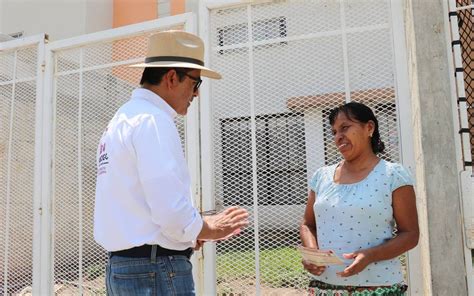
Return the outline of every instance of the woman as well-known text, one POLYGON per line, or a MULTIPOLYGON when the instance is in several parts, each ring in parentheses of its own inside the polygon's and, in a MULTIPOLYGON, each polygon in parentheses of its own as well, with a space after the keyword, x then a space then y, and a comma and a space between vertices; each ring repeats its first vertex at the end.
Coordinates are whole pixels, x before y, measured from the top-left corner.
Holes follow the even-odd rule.
POLYGON ((304 268, 314 276, 310 284, 310 291, 316 295, 403 295, 407 288, 403 281, 400 261, 397 257, 417 245, 419 233, 414 189, 412 180, 408 172, 400 165, 380 159, 377 154, 383 152, 384 146, 380 139, 377 120, 370 108, 360 103, 351 102, 332 110, 329 117, 336 146, 343 157, 343 161, 335 165, 323 167, 317 170, 310 181, 310 189, 306 208, 300 231, 303 246, 323 250, 331 250, 344 260, 345 265, 316 266, 303 261, 304 268))

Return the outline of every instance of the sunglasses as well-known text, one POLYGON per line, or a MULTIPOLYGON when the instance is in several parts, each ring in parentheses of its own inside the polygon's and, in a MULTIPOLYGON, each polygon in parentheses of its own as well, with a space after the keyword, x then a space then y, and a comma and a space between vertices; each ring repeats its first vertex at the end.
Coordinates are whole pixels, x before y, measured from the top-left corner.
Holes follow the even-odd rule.
POLYGON ((192 80, 195 81, 195 86, 194 84, 193 92, 196 92, 199 88, 202 82, 201 78, 199 77, 194 77, 185 72, 176 70, 176 72, 186 76, 192 80))

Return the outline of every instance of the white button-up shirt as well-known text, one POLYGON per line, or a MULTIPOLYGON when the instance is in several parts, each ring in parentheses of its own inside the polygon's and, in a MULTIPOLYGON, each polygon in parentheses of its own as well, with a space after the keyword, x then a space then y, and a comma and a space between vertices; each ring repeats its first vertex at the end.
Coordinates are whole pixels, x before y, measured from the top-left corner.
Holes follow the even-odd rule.
POLYGON ((94 239, 108 251, 117 251, 147 244, 157 244, 165 248, 176 250, 183 250, 193 246, 203 224, 200 214, 193 206, 190 190, 190 178, 177 129, 174 122, 175 112, 166 102, 153 92, 141 88, 133 91, 132 98, 119 109, 102 135, 98 149, 97 162, 98 166, 94 220, 94 239))

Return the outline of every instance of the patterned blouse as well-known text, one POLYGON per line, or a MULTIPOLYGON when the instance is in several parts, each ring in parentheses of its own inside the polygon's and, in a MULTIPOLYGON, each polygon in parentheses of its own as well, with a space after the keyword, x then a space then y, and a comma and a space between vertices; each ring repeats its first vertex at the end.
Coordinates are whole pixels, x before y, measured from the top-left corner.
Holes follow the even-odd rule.
POLYGON ((392 206, 392 192, 401 186, 413 185, 413 179, 404 167, 398 164, 380 160, 366 178, 356 183, 348 184, 334 184, 334 175, 338 164, 320 168, 313 175, 309 185, 316 195, 316 200, 313 206, 317 229, 317 239, 320 250, 332 250, 345 261, 345 265, 336 265, 328 266, 320 276, 314 276, 316 280, 335 285, 368 286, 385 286, 403 282, 403 277, 401 269, 401 264, 398 258, 371 263, 363 271, 356 275, 348 277, 339 277, 336 273, 345 269, 354 259, 343 259, 342 253, 350 253, 360 249, 372 248, 392 239, 395 231, 395 223, 392 206))

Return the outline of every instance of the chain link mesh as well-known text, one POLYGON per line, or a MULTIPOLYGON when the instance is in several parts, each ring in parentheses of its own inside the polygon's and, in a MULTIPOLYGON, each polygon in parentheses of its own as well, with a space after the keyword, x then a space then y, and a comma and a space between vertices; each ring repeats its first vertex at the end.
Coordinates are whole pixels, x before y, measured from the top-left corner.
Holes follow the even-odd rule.
MULTIPOLYGON (((54 237, 53 241, 54 259, 54 292, 59 295, 81 294, 85 295, 105 295, 105 282, 106 252, 93 240, 93 217, 96 175, 96 150, 101 134, 118 108, 129 99, 132 91, 139 83, 142 69, 126 67, 146 56, 148 37, 151 33, 108 42, 102 42, 56 52, 54 59, 57 66, 55 73, 55 107, 53 166, 53 201, 54 237)), ((184 144, 184 119, 178 116, 176 122, 184 144)), ((182 29, 180 26, 172 29, 182 29)))
MULTIPOLYGON (((465 94, 466 96, 468 109, 467 109, 470 134, 470 143, 472 158, 474 161, 474 44, 474 8, 468 8, 466 9, 462 9, 458 11, 458 24, 461 44, 462 54, 464 80, 465 94)), ((457 0, 456 2, 457 8, 474 4, 473 0, 457 0)))
POLYGON ((32 284, 33 242, 33 203, 34 187, 35 117, 37 73, 36 75, 38 57, 37 46, 30 46, 0 53, 0 193, 0 260, 1 264, 0 279, 0 295, 20 293, 26 289, 31 289, 32 284))
POLYGON ((263 4, 251 4, 211 10, 210 15, 211 66, 222 73, 223 79, 212 84, 213 113, 214 189, 217 208, 243 204, 251 213, 251 224, 240 237, 217 244, 217 290, 219 295, 254 295, 259 289, 261 295, 303 295, 307 286, 309 276, 303 269, 300 257, 294 247, 300 243, 298 229, 305 207, 308 181, 316 169, 339 161, 340 157, 334 144, 328 120, 328 111, 348 100, 363 102, 372 108, 380 122, 380 132, 387 149, 382 158, 395 162, 399 161, 397 104, 394 77, 393 40, 391 30, 390 7, 387 1, 274 1, 263 4))

